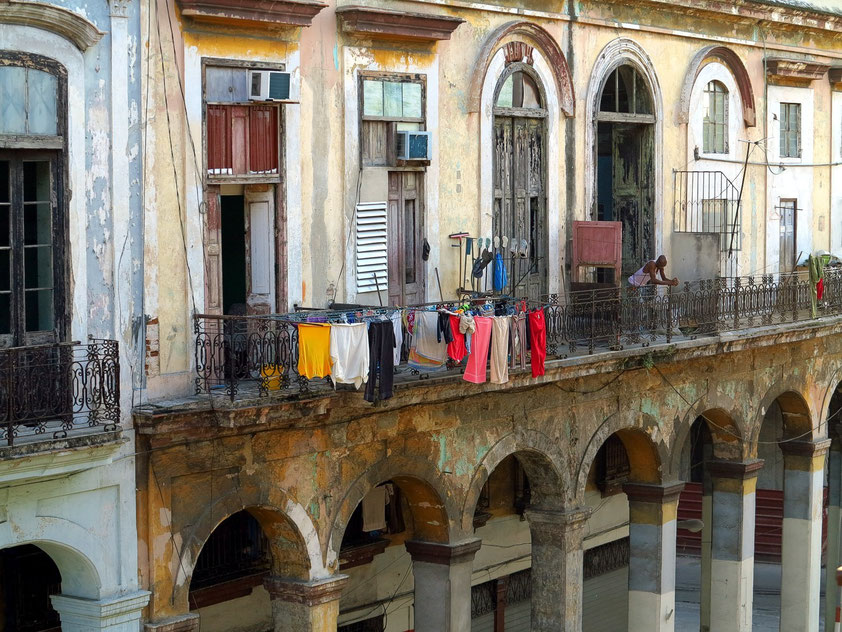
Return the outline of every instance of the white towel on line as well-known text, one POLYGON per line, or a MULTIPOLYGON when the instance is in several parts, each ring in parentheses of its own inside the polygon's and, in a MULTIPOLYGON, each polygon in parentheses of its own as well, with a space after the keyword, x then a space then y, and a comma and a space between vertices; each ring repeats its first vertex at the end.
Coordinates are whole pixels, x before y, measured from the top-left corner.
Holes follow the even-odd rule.
POLYGON ((369 355, 367 329, 366 323, 357 323, 353 324, 332 324, 330 334, 330 345, 331 371, 334 384, 339 383, 353 384, 358 389, 368 379, 369 367, 369 355))

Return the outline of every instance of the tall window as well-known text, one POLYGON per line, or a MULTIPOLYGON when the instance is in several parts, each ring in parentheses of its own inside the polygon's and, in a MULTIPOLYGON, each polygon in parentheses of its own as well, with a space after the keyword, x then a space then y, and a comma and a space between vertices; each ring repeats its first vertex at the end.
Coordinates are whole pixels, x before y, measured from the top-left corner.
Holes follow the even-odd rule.
POLYGON ((361 75, 361 157, 364 166, 383 166, 393 164, 393 157, 389 154, 395 144, 393 134, 397 131, 421 131, 425 129, 426 77, 420 74, 396 74, 366 73, 361 75))
POLYGON ((780 103, 780 157, 801 157, 801 103, 780 103))
POLYGON ((64 126, 60 105, 64 101, 65 77, 63 67, 41 56, 9 53, 0 57, 0 347, 48 343, 63 335, 64 224, 62 191, 64 126))
POLYGON ((728 91, 720 81, 710 81, 705 88, 706 109, 703 124, 703 153, 728 153, 728 91))

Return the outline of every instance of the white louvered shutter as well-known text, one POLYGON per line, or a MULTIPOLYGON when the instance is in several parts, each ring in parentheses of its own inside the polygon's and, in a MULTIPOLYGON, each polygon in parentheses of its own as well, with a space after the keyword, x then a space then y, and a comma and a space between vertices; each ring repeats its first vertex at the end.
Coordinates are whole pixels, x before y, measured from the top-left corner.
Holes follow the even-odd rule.
POLYGON ((387 206, 385 202, 358 204, 356 215, 356 284, 358 293, 377 291, 378 287, 382 291, 388 291, 388 255, 387 232, 387 206))

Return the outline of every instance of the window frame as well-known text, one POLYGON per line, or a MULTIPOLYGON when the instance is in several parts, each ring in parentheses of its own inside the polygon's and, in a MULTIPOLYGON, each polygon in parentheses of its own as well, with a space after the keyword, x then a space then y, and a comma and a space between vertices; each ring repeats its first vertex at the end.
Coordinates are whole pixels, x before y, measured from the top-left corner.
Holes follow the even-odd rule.
POLYGON ((781 101, 779 104, 779 135, 780 139, 779 148, 779 157, 783 158, 798 159, 802 158, 803 147, 802 146, 802 102, 787 102, 781 101), (788 153, 792 133, 795 134, 796 148, 796 154, 792 154, 788 153), (795 129, 791 128, 792 118, 790 112, 794 107, 796 114, 796 122, 795 129), (783 115, 786 110, 786 117, 783 115))
POLYGON ((360 129, 365 121, 370 121, 404 123, 418 123, 426 130, 427 98, 427 76, 423 73, 402 73, 371 71, 358 71, 358 98, 360 129), (372 80, 395 83, 408 83, 421 85, 421 117, 404 117, 374 116, 365 114, 364 84, 366 80, 372 80))
POLYGON ((702 153, 707 154, 725 155, 729 154, 729 134, 730 114, 729 110, 730 92, 727 86, 718 79, 711 79, 704 88, 703 94, 708 100, 708 114, 702 118, 702 153), (722 106, 723 120, 718 122, 715 118, 715 101, 718 95, 722 97, 722 106), (723 130, 723 145, 721 149, 716 146, 716 131, 720 126, 723 130), (713 144, 710 148, 707 144, 709 127, 712 127, 713 144), (710 117, 710 109, 714 109, 714 118, 710 117))
MULTIPOLYGON (((0 65, 22 67, 50 73, 56 77, 56 135, 0 134, 0 160, 19 161, 50 160, 52 215, 51 237, 53 284, 53 330, 27 332, 25 326, 25 304, 18 307, 17 328, 13 319, 14 305, 10 311, 10 334, 0 334, 0 348, 46 344, 67 341, 70 329, 71 305, 66 292, 70 286, 70 235, 68 202, 70 197, 66 187, 69 181, 68 112, 68 73, 64 65, 46 56, 18 51, 0 51, 0 65)), ((15 269, 22 269, 9 256, 12 275, 10 294, 15 299, 15 269)), ((25 280, 22 275, 18 281, 22 293, 25 289, 25 280)), ((10 210, 14 210, 14 191, 12 191, 10 210)), ((14 238, 14 225, 10 229, 10 240, 14 238)))
POLYGON ((547 94, 541 78, 532 66, 523 62, 513 62, 507 66, 498 78, 493 95, 493 116, 537 118, 546 118, 550 115, 547 106, 547 94), (535 85, 538 91, 542 106, 538 108, 510 107, 498 106, 497 101, 507 80, 518 72, 526 73, 535 85))

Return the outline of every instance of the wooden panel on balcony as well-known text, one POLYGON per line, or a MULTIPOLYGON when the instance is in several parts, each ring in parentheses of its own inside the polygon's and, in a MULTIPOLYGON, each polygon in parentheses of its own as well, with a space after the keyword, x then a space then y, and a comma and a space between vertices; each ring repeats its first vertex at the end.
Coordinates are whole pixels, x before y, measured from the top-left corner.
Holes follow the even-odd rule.
POLYGON ((455 16, 435 15, 358 6, 344 6, 336 9, 337 16, 341 19, 343 31, 376 37, 419 42, 433 42, 441 40, 449 40, 453 32, 464 20, 455 16))
POLYGON ((216 22, 239 23, 290 26, 310 26, 314 17, 328 4, 315 0, 178 0, 183 16, 196 20, 216 22))

